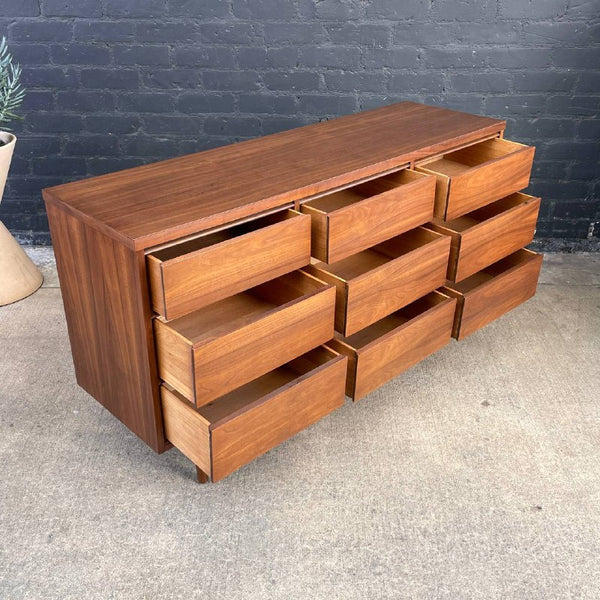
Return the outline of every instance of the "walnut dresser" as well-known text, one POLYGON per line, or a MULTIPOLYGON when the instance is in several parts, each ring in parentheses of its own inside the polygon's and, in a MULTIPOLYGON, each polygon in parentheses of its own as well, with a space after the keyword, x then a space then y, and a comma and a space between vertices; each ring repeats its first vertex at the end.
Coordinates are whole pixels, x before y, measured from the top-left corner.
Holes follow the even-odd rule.
POLYGON ((233 145, 46 189, 44 194, 56 256, 77 382, 157 453, 175 446, 195 463, 199 481, 217 481, 341 406, 346 396, 359 399, 454 339, 460 340, 534 295, 543 257, 524 248, 533 238, 540 200, 520 192, 528 185, 534 149, 502 138, 506 122, 413 103, 401 103, 233 145))

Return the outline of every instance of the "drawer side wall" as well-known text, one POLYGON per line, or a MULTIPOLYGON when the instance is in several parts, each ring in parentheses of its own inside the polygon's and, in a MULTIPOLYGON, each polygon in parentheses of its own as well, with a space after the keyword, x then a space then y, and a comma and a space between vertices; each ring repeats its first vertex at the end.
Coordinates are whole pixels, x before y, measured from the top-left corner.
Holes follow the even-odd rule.
POLYGON ((162 385, 161 390, 162 405, 164 414, 165 432, 166 438, 198 467, 207 474, 211 472, 210 430, 208 422, 174 393, 162 385))

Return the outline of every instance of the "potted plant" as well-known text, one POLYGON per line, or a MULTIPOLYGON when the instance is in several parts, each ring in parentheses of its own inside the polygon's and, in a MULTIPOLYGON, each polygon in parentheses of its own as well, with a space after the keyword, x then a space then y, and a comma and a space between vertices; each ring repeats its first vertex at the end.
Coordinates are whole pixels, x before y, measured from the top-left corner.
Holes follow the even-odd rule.
MULTIPOLYGON (((0 46, 0 203, 2 198, 17 137, 9 129, 7 124, 14 119, 19 118, 15 112, 19 107, 24 99, 25 91, 20 84, 21 67, 13 62, 13 58, 8 49, 5 37, 1 37, 0 46)), ((31 294, 41 286, 43 279, 41 274, 1 221, 0 222, 0 306, 14 302, 31 294)))

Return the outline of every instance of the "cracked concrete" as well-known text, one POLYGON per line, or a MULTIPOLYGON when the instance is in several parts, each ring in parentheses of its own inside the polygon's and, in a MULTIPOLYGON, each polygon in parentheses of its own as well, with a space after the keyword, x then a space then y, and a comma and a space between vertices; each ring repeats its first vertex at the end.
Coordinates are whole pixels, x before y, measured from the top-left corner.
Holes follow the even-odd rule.
POLYGON ((218 484, 196 485, 193 465, 175 449, 157 456, 75 384, 59 288, 48 249, 27 249, 37 262, 44 263, 45 284, 34 296, 0 310, 0 470, 0 598, 68 598, 337 599, 598 599, 600 590, 600 255, 547 255, 536 297, 461 343, 453 343, 355 405, 351 403, 218 484))

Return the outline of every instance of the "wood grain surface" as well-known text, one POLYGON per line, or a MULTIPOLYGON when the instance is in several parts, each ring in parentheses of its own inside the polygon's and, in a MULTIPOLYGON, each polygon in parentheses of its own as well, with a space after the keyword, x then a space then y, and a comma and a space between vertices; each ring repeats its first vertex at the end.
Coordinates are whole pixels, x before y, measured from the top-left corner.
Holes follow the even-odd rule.
POLYGON ((452 221, 433 220, 428 226, 435 231, 452 237, 452 241, 447 278, 451 281, 460 281, 505 257, 530 243, 533 240, 541 199, 521 193, 516 193, 452 221))
POLYGON ((445 282, 451 238, 423 228, 418 228, 333 264, 315 263, 305 268, 317 277, 336 286, 336 330, 346 336, 351 335, 437 288, 445 282))
POLYGON ((312 255, 322 261, 329 263, 335 262, 397 235, 421 225, 432 218, 436 178, 405 169, 322 197, 301 205, 300 210, 312 215, 312 255))
POLYGON ((168 440, 205 473, 210 474, 211 470, 210 422, 192 407, 174 390, 163 384, 160 389, 165 428, 165 434, 168 440))
POLYGON ((504 121, 409 102, 405 102, 211 150, 44 189, 45 201, 58 203, 80 219, 137 249, 143 249, 217 226, 352 182, 503 131, 504 121))
POLYGON ((523 249, 458 283, 449 283, 441 291, 458 299, 453 332, 455 338, 461 340, 532 297, 535 293, 542 263, 543 255, 523 249))
POLYGON ((286 210, 276 213, 154 252, 147 257, 153 310, 170 320, 306 265, 310 260, 310 218, 293 210, 286 210))
POLYGON ((444 346, 451 340, 456 300, 438 292, 433 292, 349 338, 338 336, 328 344, 337 351, 348 356, 349 361, 346 390, 346 394, 356 401, 444 346))
POLYGON ((47 205, 49 220, 76 375, 78 384, 96 399, 153 449, 161 453, 165 448, 154 351, 154 343, 143 252, 136 252, 51 205, 47 205))
POLYGON ((222 397, 217 401, 195 410, 179 393, 163 385, 161 392, 167 438, 205 473, 209 473, 214 483, 299 432, 343 404, 347 358, 326 347, 321 346, 222 397))
MULTIPOLYGON (((212 481, 218 481, 240 467, 296 434, 343 404, 347 361, 345 357, 322 347, 289 364, 287 368, 297 375, 290 382, 260 398, 246 409, 211 425, 212 447, 212 481)), ((251 396, 243 392, 242 397, 247 401, 251 396)))
POLYGON ((155 320, 159 373, 161 378, 198 406, 204 405, 324 343, 333 337, 334 325, 335 289, 305 273, 298 271, 275 279, 252 289, 170 322, 155 320))
POLYGON ((528 186, 535 148, 502 139, 491 139, 447 154, 439 160, 422 165, 417 165, 416 170, 424 173, 437 175, 438 179, 438 187, 435 206, 435 216, 447 220, 451 220, 508 195, 523 189, 528 186))

